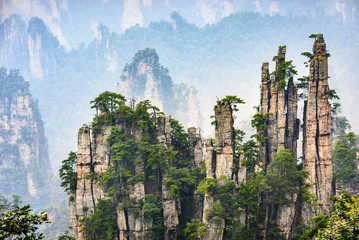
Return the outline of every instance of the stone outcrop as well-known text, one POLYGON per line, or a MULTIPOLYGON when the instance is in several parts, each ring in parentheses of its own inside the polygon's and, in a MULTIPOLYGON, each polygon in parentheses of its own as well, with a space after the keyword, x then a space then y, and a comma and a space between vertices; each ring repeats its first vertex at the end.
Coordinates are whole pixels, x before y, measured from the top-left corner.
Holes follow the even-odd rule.
POLYGON ((149 49, 147 48, 136 53, 131 63, 126 65, 123 70, 116 90, 121 94, 130 98, 134 101, 138 102, 146 99, 150 100, 152 104, 168 114, 173 116, 186 126, 190 127, 191 126, 199 127, 200 123, 200 118, 199 105, 197 99, 197 92, 192 86, 190 88, 183 84, 179 85, 174 84, 168 73, 168 69, 160 65, 159 61, 159 57, 155 49, 149 49))
MULTIPOLYGON (((227 180, 234 179, 233 167, 235 166, 234 153, 234 134, 232 109, 229 101, 218 101, 214 109, 215 113, 215 150, 211 139, 206 139, 206 157, 205 161, 206 167, 206 177, 219 179, 221 176, 225 176, 227 180)), ((214 205, 219 203, 219 200, 214 196, 212 192, 205 193, 203 211, 203 221, 207 226, 206 232, 203 239, 223 239, 223 235, 225 227, 225 222, 222 218, 218 221, 214 222, 207 218, 207 213, 212 209, 214 205)))
POLYGON ((40 116, 36 100, 32 98, 29 88, 29 83, 24 80, 22 76, 18 75, 18 71, 14 70, 7 71, 5 68, 0 68, 0 84, 1 88, 0 97, 0 194, 5 196, 18 195, 22 197, 22 201, 29 203, 36 209, 42 207, 51 203, 51 193, 50 180, 51 176, 47 142, 45 135, 43 123, 40 116))
MULTIPOLYGON (((162 177, 162 190, 163 208, 163 212, 165 231, 164 240, 173 240, 177 239, 177 234, 179 222, 179 217, 181 210, 179 199, 177 198, 174 199, 170 197, 170 191, 165 183, 170 177, 168 172, 165 172, 162 177)), ((158 138, 158 142, 164 149, 168 149, 172 145, 171 140, 171 118, 169 117, 159 118, 158 138)), ((166 159, 166 165, 173 167, 175 164, 168 159, 166 159)))
MULTIPOLYGON (((297 140, 299 136, 299 121, 297 118, 297 90, 294 86, 293 78, 289 78, 286 87, 283 83, 285 80, 285 73, 280 66, 285 59, 286 47, 280 45, 278 52, 276 64, 275 74, 270 76, 269 71, 269 65, 267 61, 262 64, 260 102, 259 113, 264 115, 269 114, 264 120, 263 124, 267 125, 269 129, 262 129, 258 130, 258 134, 266 138, 263 142, 259 142, 260 152, 263 157, 262 165, 265 169, 274 159, 276 152, 282 148, 290 149, 294 158, 297 159, 297 140)), ((295 210, 296 194, 291 194, 286 196, 292 202, 288 205, 284 205, 278 208, 276 215, 278 227, 287 238, 290 236, 294 218, 296 214, 295 210)), ((270 210, 275 212, 275 209, 270 210)))
POLYGON ((308 99, 305 103, 303 154, 303 167, 310 172, 309 181, 312 185, 311 191, 316 197, 319 204, 317 208, 311 208, 307 206, 303 215, 305 223, 311 223, 311 218, 320 213, 329 214, 331 208, 331 204, 329 199, 334 193, 332 182, 331 145, 331 114, 330 105, 328 99, 329 92, 328 77, 328 59, 326 55, 326 44, 321 33, 316 38, 313 48, 313 57, 310 62, 310 71, 308 93, 308 99))
MULTIPOLYGON (((134 176, 142 176, 143 180, 135 183, 124 186, 117 182, 111 187, 119 189, 125 187, 128 189, 124 195, 119 194, 116 198, 106 193, 107 185, 99 185, 98 176, 106 171, 106 169, 114 164, 111 160, 112 155, 108 140, 113 126, 104 124, 94 130, 89 127, 81 127, 78 134, 77 169, 77 187, 75 191, 70 192, 69 202, 71 225, 72 226, 70 234, 77 239, 86 239, 86 233, 82 228, 80 221, 82 218, 90 216, 93 212, 100 199, 110 199, 113 203, 118 205, 127 199, 131 201, 130 207, 122 208, 117 208, 117 218, 118 236, 114 236, 114 239, 126 240, 129 239, 153 239, 151 236, 151 229, 154 223, 152 217, 146 217, 143 211, 143 204, 146 200, 146 195, 150 194, 161 199, 163 212, 164 238, 165 240, 177 239, 179 225, 182 205, 179 198, 171 195, 169 186, 165 182, 170 179, 170 175, 168 171, 164 171, 159 175, 156 174, 156 180, 149 178, 153 173, 145 165, 147 160, 138 151, 135 158, 139 160, 129 163, 124 167, 134 176)), ((171 117, 161 117, 157 119, 157 129, 151 141, 153 141, 165 150, 173 147, 172 136, 171 117)), ((189 168, 193 169, 202 165, 202 148, 201 139, 197 132, 197 128, 190 128, 188 136, 189 152, 184 154, 189 157, 189 168)), ((133 138, 135 142, 140 143, 146 131, 140 128, 135 124, 125 123, 116 123, 115 127, 128 137, 133 138)), ((177 166, 173 159, 165 159, 166 164, 169 168, 177 166)), ((201 208, 195 207, 195 211, 191 211, 193 216, 202 214, 201 208)), ((99 107, 101 111, 98 115, 104 117, 108 116, 104 108, 99 107)), ((199 204, 201 197, 194 195, 193 199, 195 202, 194 206, 199 204)))
POLYGON ((287 87, 281 85, 281 80, 284 81, 284 74, 279 68, 281 62, 285 61, 286 46, 280 46, 278 53, 278 59, 276 62, 276 70, 277 74, 269 76, 269 65, 267 61, 262 64, 261 82, 260 103, 259 113, 264 115, 264 114, 269 113, 269 115, 263 124, 270 126, 265 130, 261 130, 257 133, 268 138, 263 142, 259 143, 261 147, 261 155, 264 156, 264 160, 263 165, 266 167, 269 163, 273 161, 276 151, 281 148, 291 149, 294 158, 296 159, 297 155, 297 140, 299 136, 299 121, 297 118, 297 89, 294 87, 293 78, 288 79, 287 87))

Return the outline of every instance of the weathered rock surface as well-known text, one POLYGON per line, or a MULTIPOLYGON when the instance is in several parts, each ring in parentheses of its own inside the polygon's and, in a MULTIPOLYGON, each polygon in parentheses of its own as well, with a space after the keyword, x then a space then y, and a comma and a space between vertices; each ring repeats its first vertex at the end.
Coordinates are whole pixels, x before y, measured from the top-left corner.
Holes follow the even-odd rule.
MULTIPOLYGON (((278 52, 278 58, 276 62, 276 73, 269 78, 269 65, 267 61, 262 64, 261 81, 260 104, 259 113, 264 115, 269 113, 269 115, 263 124, 269 126, 269 129, 259 130, 257 134, 267 138, 263 142, 259 142, 261 156, 264 156, 262 165, 266 168, 274 159, 276 152, 281 148, 291 149, 294 159, 297 159, 297 140, 299 136, 299 121, 297 118, 297 89, 294 87, 293 78, 289 78, 286 88, 282 83, 285 79, 285 72, 281 69, 280 64, 285 60, 286 46, 280 46, 278 52)), ((291 199, 292 204, 280 206, 276 214, 278 226, 284 235, 288 238, 290 235, 295 214, 295 206, 296 196, 292 195, 287 195, 288 199, 291 199)))
MULTIPOLYGON (((206 157, 205 161, 206 167, 206 178, 219 178, 224 175, 228 179, 234 179, 234 174, 231 168, 235 166, 234 159, 234 134, 232 109, 229 101, 218 101, 214 109, 215 113, 215 140, 216 146, 214 150, 212 139, 206 139, 206 157)), ((225 221, 221 218, 219 222, 214 222, 207 218, 207 213, 212 209, 214 205, 219 203, 219 199, 218 201, 211 191, 205 194, 203 209, 203 221, 207 226, 207 228, 203 239, 223 239, 223 235, 225 226, 225 221)))
POLYGON ((284 73, 280 73, 279 64, 285 60, 286 47, 284 46, 279 47, 278 56, 279 58, 276 62, 276 68, 277 74, 269 77, 269 65, 267 61, 262 64, 261 82, 260 103, 259 113, 264 114, 269 113, 268 119, 263 123, 270 127, 266 130, 261 130, 257 133, 267 138, 264 142, 260 143, 261 149, 261 155, 264 156, 264 161, 263 165, 266 167, 269 163, 273 161, 276 151, 281 148, 291 149, 294 158, 296 159, 297 155, 297 140, 299 136, 299 121, 297 118, 297 90, 294 86, 293 79, 289 78, 286 89, 285 86, 280 86, 280 81, 284 79, 284 73))
POLYGON ((303 147, 303 167, 310 172, 309 182, 312 184, 311 192, 316 196, 319 204, 317 208, 313 208, 305 207, 303 217, 306 224, 311 223, 314 216, 320 213, 329 214, 331 208, 331 204, 329 197, 334 194, 332 185, 331 142, 331 112, 328 97, 329 93, 328 74, 328 59, 326 55, 326 44, 321 33, 316 38, 313 48, 313 57, 310 63, 310 71, 308 93, 308 99, 305 105, 305 122, 304 135, 305 139, 303 147))
POLYGON ((47 142, 42 121, 39 112, 36 100, 33 99, 29 91, 29 84, 22 77, 18 75, 18 71, 14 70, 7 71, 5 68, 0 68, 0 84, 1 88, 0 97, 0 194, 8 197, 12 195, 17 195, 22 196, 22 201, 31 203, 32 207, 38 208, 51 203, 50 185, 51 177, 47 142))
MULTIPOLYGON (((137 158, 142 160, 129 163, 126 168, 132 175, 142 176, 143 180, 125 187, 129 190, 124 195, 120 195, 119 198, 114 199, 106 194, 106 185, 99 186, 97 178, 100 174, 104 173, 109 166, 112 166, 111 157, 111 149, 108 142, 108 137, 111 133, 111 125, 104 124, 93 130, 88 127, 81 127, 78 134, 77 169, 77 189, 70 193, 69 201, 71 225, 72 226, 70 234, 77 239, 86 239, 86 234, 79 223, 81 218, 90 216, 93 212, 94 207, 98 204, 99 199, 109 199, 117 204, 126 199, 130 199, 131 203, 129 207, 117 209, 117 217, 118 237, 120 240, 135 239, 151 239, 151 228, 153 225, 153 218, 145 216, 142 207, 147 194, 151 194, 162 199, 163 211, 164 239, 177 239, 179 224, 180 224, 181 204, 179 198, 172 196, 169 188, 165 182, 170 179, 169 171, 163 171, 156 181, 148 178, 149 170, 145 165, 146 159, 138 152, 137 158)), ((173 147, 172 138, 171 117, 158 117, 157 130, 152 137, 156 144, 166 150, 173 147)), ((189 158, 189 168, 193 169, 202 165, 202 145, 201 140, 196 128, 190 128, 188 136, 189 150, 187 154, 189 158)), ((136 124, 127 124, 116 124, 116 127, 139 143, 145 130, 138 128, 136 124)), ((171 159, 165 159, 167 167, 176 167, 175 162, 171 159)), ((196 205, 201 206, 200 196, 193 196, 194 203, 193 207, 196 205)), ((196 207, 194 212, 191 209, 193 216, 202 214, 201 207, 196 207)), ((107 117, 101 106, 99 116, 107 117)), ((120 185, 116 187, 120 190, 120 185)), ((113 239, 117 239, 116 235, 113 239)))

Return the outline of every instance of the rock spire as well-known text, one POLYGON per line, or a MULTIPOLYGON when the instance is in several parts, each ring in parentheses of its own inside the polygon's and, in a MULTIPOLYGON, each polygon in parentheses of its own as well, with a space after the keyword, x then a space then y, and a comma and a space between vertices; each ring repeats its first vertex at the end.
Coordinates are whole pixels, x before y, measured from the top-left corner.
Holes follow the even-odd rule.
POLYGON ((318 208, 305 208, 306 214, 303 214, 306 223, 310 223, 313 216, 319 213, 329 214, 331 207, 329 197, 334 194, 333 186, 331 157, 332 159, 331 148, 331 111, 329 102, 328 67, 328 58, 326 52, 326 44, 322 34, 318 34, 313 46, 313 56, 310 62, 310 71, 308 93, 308 98, 305 104, 304 119, 303 164, 304 168, 310 172, 309 182, 313 185, 311 191, 315 195, 319 204, 318 208))

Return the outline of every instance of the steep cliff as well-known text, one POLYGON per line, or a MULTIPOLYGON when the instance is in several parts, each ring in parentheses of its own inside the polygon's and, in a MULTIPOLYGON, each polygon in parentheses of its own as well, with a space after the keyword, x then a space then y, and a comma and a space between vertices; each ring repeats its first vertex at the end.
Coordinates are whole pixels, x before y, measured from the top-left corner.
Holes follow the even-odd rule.
POLYGON ((51 179, 50 170, 50 165, 48 157, 47 142, 45 137, 43 124, 39 112, 37 105, 37 101, 32 98, 29 89, 29 83, 24 80, 15 69, 8 72, 5 68, 0 68, 0 157, 0 191, 1 195, 9 196, 14 194, 21 196, 23 201, 31 203, 36 208, 45 206, 49 204, 51 199, 50 190, 50 183, 51 179))
MULTIPOLYGON (((206 157, 205 161, 206 165, 206 178, 220 179, 223 175, 225 179, 231 180, 233 175, 233 167, 235 166, 234 159, 234 134, 232 108, 229 101, 218 101, 214 109, 215 115, 215 148, 211 139, 206 139, 206 157)), ((220 218, 216 220, 209 219, 208 215, 215 205, 220 204, 220 201, 214 193, 210 191, 205 194, 204 199, 204 204, 203 208, 204 210, 203 221, 207 226, 206 232, 204 235, 204 239, 223 239, 223 237, 225 226, 225 220, 220 218)))
POLYGON ((313 185, 311 191, 315 195, 319 204, 317 208, 306 208, 303 215, 305 223, 310 223, 312 218, 318 213, 329 214, 331 207, 329 197, 334 194, 332 174, 331 151, 331 113, 329 101, 328 66, 328 59, 326 49, 326 44, 322 34, 317 35, 313 47, 313 56, 310 62, 310 69, 308 93, 308 98, 305 104, 304 127, 303 154, 303 167, 310 172, 309 182, 313 185))
POLYGON ((168 69, 160 65, 159 61, 159 57, 155 49, 147 48, 136 53, 131 63, 126 65, 123 70, 117 87, 119 93, 129 97, 134 101, 140 101, 145 99, 149 99, 155 105, 165 112, 175 117, 186 126, 194 126, 199 127, 200 121, 200 117, 199 106, 197 100, 197 91, 192 87, 188 88, 185 84, 175 85, 169 75, 168 69))
POLYGON ((198 168, 202 163, 202 148, 200 139, 195 128, 189 128, 189 135, 183 131, 183 127, 175 120, 170 117, 164 117, 157 107, 150 105, 148 101, 142 101, 132 108, 125 105, 125 99, 119 94, 105 92, 93 101, 93 107, 99 110, 99 114, 95 117, 91 127, 81 127, 78 136, 77 167, 77 174, 75 187, 69 193, 69 202, 71 225, 71 235, 77 239, 93 238, 98 239, 105 236, 117 239, 176 239, 182 234, 186 222, 197 214, 199 201, 194 192, 197 176, 198 168), (95 224, 98 220, 101 208, 104 204, 113 211, 111 221, 102 220, 111 225, 108 230, 95 224))
MULTIPOLYGON (((262 64, 260 101, 259 112, 263 118, 263 125, 267 126, 265 129, 257 128, 257 134, 265 139, 258 142, 260 146, 260 151, 263 158, 262 164, 265 170, 269 164, 273 162, 276 152, 281 149, 290 149, 295 161, 297 158, 297 140, 299 136, 299 119, 297 119, 297 90, 294 86, 293 77, 288 75, 287 70, 288 64, 285 60, 286 46, 279 46, 278 55, 273 58, 276 60, 276 68, 270 77, 269 70, 269 65, 267 61, 262 64)), ((292 201, 288 204, 284 204, 277 209, 271 209, 277 217, 277 223, 283 234, 288 238, 294 228, 293 223, 296 214, 295 209, 297 195, 288 193, 286 197, 292 201)))
POLYGON ((263 115, 265 120, 264 124, 268 126, 268 129, 261 130, 257 133, 267 138, 266 140, 261 142, 261 153, 264 158, 264 166, 266 166, 273 161, 275 153, 278 149, 283 148, 291 149, 294 158, 296 159, 297 153, 297 140, 299 136, 299 121, 297 118, 297 89, 294 87, 293 78, 286 79, 287 75, 285 67, 283 63, 285 63, 286 46, 281 46, 278 51, 278 55, 275 57, 276 61, 276 67, 274 72, 270 78, 269 69, 269 65, 267 61, 262 64, 260 102, 259 113, 263 115))

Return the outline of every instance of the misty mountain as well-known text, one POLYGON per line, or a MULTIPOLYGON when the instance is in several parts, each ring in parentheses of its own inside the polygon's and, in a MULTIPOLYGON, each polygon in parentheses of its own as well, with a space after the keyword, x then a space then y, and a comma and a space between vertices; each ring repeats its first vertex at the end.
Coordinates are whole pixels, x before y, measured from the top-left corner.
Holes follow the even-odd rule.
MULTIPOLYGON (((113 32, 103 24, 97 27, 95 38, 68 51, 64 47, 40 18, 33 18, 27 24, 18 16, 12 16, 1 23, 0 28, 0 64, 9 68, 19 68, 22 75, 30 80, 32 93, 39 101, 40 109, 44 117, 46 133, 49 137, 50 157, 56 167, 69 151, 74 149, 76 138, 74 134, 77 128, 87 121, 94 113, 86 107, 100 92, 107 90, 115 91, 123 68, 138 51, 147 47, 156 49, 162 65, 167 67, 174 84, 184 83, 195 88, 198 92, 198 98, 203 121, 202 123, 204 136, 211 134, 209 117, 216 99, 229 94, 240 96, 247 104, 241 107, 238 113, 242 128, 248 126, 252 108, 258 103, 261 62, 270 61, 275 53, 273 46, 287 45, 287 58, 292 60, 298 71, 298 76, 307 75, 309 70, 304 67, 305 58, 299 54, 311 50, 312 41, 306 37, 313 33, 323 33, 331 56, 329 63, 330 86, 342 97, 343 113, 349 118, 356 132, 358 115, 353 103, 359 100, 357 94, 359 82, 351 77, 358 75, 358 54, 359 48, 357 44, 358 28, 355 20, 348 19, 344 23, 342 15, 324 15, 316 18, 309 18, 302 16, 263 15, 258 13, 237 13, 224 18, 216 23, 202 27, 188 23, 179 13, 172 13, 170 21, 151 22, 147 27, 134 26, 121 33, 113 32)), ((270 70, 275 65, 270 63, 270 70)))

